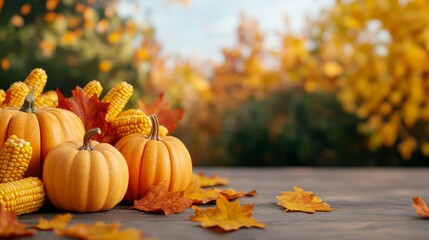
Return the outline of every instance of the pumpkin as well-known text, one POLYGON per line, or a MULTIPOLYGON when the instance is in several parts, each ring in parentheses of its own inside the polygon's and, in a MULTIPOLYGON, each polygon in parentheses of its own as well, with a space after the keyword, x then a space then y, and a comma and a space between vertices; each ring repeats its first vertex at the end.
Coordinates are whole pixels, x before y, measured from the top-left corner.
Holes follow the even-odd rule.
POLYGON ((52 148, 59 144, 69 140, 80 140, 84 136, 85 130, 82 122, 79 117, 72 112, 64 109, 48 107, 42 107, 36 108, 34 104, 34 96, 30 93, 25 99, 23 106, 20 109, 16 107, 7 107, 0 109, 0 149, 3 147, 4 143, 10 136, 15 135, 19 138, 24 139, 29 142, 33 149, 33 154, 31 158, 29 166, 25 176, 31 176, 40 177, 42 172, 43 160, 52 148))
POLYGON ((127 161, 129 172, 129 183, 127 192, 123 200, 128 202, 142 198, 150 186, 164 182, 168 185, 168 190, 172 192, 185 190, 188 186, 192 177, 192 162, 191 157, 186 147, 179 139, 172 136, 168 136, 161 138, 159 136, 159 124, 156 116, 151 114, 150 118, 152 123, 150 135, 148 137, 140 133, 133 133, 122 138, 117 142, 115 146, 123 155, 127 161))
POLYGON ((113 146, 109 144, 90 140, 92 135, 102 132, 98 127, 90 130, 85 134, 83 142, 79 141, 68 141, 57 146, 50 151, 46 157, 43 169, 43 180, 48 199, 57 208, 69 211, 86 212, 93 212, 111 209, 121 201, 125 194, 127 189, 129 176, 127 164, 124 158, 118 150, 113 146))

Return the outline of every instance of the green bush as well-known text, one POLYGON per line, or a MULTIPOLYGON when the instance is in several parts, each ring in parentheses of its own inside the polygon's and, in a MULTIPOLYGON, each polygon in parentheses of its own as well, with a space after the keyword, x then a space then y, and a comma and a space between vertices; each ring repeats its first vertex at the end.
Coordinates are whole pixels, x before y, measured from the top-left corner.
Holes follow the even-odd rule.
POLYGON ((229 114, 222 122, 223 126, 220 136, 214 143, 214 148, 223 149, 217 157, 217 163, 227 165, 254 166, 388 166, 411 165, 428 165, 420 155, 409 161, 403 161, 394 149, 383 149, 373 152, 369 151, 366 145, 367 138, 357 133, 356 128, 361 120, 343 111, 340 105, 333 95, 322 94, 318 93, 310 94, 292 90, 286 90, 275 94, 262 101, 252 100, 229 114))

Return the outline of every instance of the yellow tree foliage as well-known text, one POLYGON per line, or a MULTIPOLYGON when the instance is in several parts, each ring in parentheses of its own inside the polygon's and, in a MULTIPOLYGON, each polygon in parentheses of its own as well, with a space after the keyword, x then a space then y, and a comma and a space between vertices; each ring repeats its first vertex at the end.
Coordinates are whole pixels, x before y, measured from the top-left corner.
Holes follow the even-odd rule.
POLYGON ((334 7, 326 12, 321 20, 314 21, 309 27, 312 32, 309 38, 314 48, 310 50, 317 54, 318 65, 324 72, 324 77, 317 79, 318 83, 323 84, 333 76, 337 89, 337 95, 345 110, 352 113, 365 120, 357 129, 362 133, 369 136, 369 149, 377 149, 384 146, 389 147, 396 147, 404 159, 409 159, 414 151, 421 149, 423 154, 429 156, 428 146, 426 137, 429 133, 426 126, 429 119, 429 100, 425 97, 429 92, 429 65, 425 64, 429 61, 429 45, 427 40, 429 36, 429 29, 426 24, 429 20, 429 2, 416 0, 404 1, 395 0, 391 1, 385 0, 381 1, 364 0, 360 1, 337 1, 334 7))

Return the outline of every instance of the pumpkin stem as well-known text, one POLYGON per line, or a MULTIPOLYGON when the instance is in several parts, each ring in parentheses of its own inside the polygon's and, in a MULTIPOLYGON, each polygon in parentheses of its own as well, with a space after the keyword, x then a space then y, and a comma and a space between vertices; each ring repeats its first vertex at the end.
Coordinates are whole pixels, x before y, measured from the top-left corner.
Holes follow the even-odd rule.
POLYGON ((91 143, 90 139, 93 135, 102 133, 100 128, 92 128, 85 133, 83 141, 83 145, 78 149, 81 150, 87 150, 91 151, 95 149, 91 143))
POLYGON ((35 105, 35 98, 32 92, 26 96, 23 104, 21 108, 20 107, 20 111, 30 113, 36 113, 37 111, 37 109, 35 105))
POLYGON ((154 114, 153 114, 149 116, 152 124, 151 129, 151 131, 149 137, 150 140, 154 140, 159 141, 161 140, 159 134, 159 123, 156 115, 154 114))

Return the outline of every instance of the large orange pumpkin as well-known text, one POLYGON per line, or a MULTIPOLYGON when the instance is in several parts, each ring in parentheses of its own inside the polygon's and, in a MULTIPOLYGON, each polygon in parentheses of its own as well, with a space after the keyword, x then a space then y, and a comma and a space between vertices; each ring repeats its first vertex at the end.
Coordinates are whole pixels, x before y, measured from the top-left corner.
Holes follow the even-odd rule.
POLYGON ((112 145, 95 141, 90 141, 90 137, 95 134, 101 132, 99 128, 89 130, 85 135, 83 145, 81 141, 68 141, 57 146, 50 151, 45 160, 43 168, 43 180, 48 199, 57 208, 69 211, 86 212, 93 212, 111 209, 120 202, 123 198, 127 189, 129 177, 127 164, 124 158, 118 150, 112 145))
POLYGON ((0 109, 0 150, 4 143, 11 135, 15 135, 19 138, 24 139, 30 143, 33 149, 33 154, 27 171, 25 175, 39 177, 41 176, 41 168, 43 165, 43 160, 51 149, 57 145, 66 141, 82 139, 85 132, 83 124, 79 117, 72 112, 64 109, 48 107, 40 107, 36 109, 34 105, 34 96, 28 95, 22 108, 10 107, 0 109))
POLYGON ((152 127, 149 137, 139 133, 130 134, 120 139, 115 146, 124 156, 128 165, 130 179, 127 192, 123 200, 128 202, 142 198, 150 186, 164 182, 169 186, 169 191, 184 191, 188 186, 192 177, 192 161, 189 152, 183 143, 178 139, 171 136, 167 136, 163 138, 159 138, 159 124, 155 115, 151 115, 152 127))

